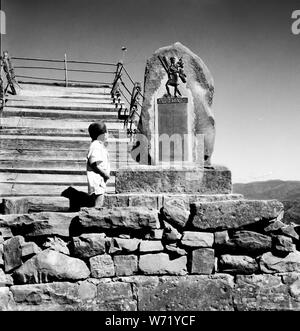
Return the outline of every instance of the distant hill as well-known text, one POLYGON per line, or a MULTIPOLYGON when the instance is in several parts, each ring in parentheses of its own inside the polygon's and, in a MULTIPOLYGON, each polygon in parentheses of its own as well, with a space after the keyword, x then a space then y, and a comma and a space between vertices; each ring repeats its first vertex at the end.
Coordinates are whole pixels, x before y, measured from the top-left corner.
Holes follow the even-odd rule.
POLYGON ((240 183, 233 184, 233 189, 234 193, 238 193, 243 194, 245 198, 252 199, 276 199, 280 201, 284 204, 285 208, 285 221, 289 223, 292 222, 300 224, 300 181, 289 181, 275 180, 266 181, 254 182, 244 184, 240 183))

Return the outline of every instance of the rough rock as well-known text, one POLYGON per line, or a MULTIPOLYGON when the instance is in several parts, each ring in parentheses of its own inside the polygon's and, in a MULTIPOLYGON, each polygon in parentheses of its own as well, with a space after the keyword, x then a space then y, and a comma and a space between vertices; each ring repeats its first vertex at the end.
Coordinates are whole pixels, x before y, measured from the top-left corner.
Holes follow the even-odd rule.
POLYGON ((5 287, 0 287, 0 311, 4 311, 13 309, 14 307, 14 302, 10 291, 9 288, 5 287))
POLYGON ((282 280, 283 277, 275 275, 264 274, 262 275, 236 275, 236 283, 234 293, 234 305, 238 311, 275 311, 298 310, 300 309, 299 299, 291 297, 291 290, 289 285, 285 284, 282 280))
POLYGON ((58 252, 62 253, 66 255, 70 255, 70 252, 66 242, 60 238, 58 237, 48 237, 44 243, 43 246, 45 248, 49 248, 58 252))
POLYGON ((89 276, 90 272, 86 265, 83 261, 49 249, 47 249, 28 260, 19 268, 13 274, 14 279, 16 284, 36 283, 56 281, 60 280, 63 281, 73 281, 85 279, 89 276))
POLYGON ((218 275, 212 275, 208 276, 204 275, 173 277, 166 276, 162 277, 136 277, 135 284, 137 288, 138 304, 139 310, 144 311, 229 311, 234 310, 232 297, 234 286, 233 277, 229 275, 220 274, 218 275))
POLYGON ((271 250, 272 246, 272 241, 271 237, 256 232, 248 231, 236 231, 233 235, 222 247, 223 251, 233 252, 237 252, 238 254, 257 255, 271 250))
POLYGON ((0 269, 0 288, 2 287, 9 286, 13 285, 13 280, 11 276, 7 274, 6 275, 2 269, 0 269))
POLYGON ((105 234, 101 233, 97 234, 82 234, 81 236, 77 237, 73 237, 73 245, 74 255, 77 257, 84 259, 92 257, 98 255, 107 253, 106 252, 106 246, 107 240, 105 234))
POLYGON ((112 238, 110 242, 109 253, 109 254, 124 253, 129 253, 136 252, 141 241, 141 240, 134 238, 130 239, 116 238, 112 238))
MULTIPOLYGON (((173 56, 178 60, 182 58, 184 65, 184 71, 186 75, 186 84, 180 84, 179 88, 183 96, 188 96, 193 104, 189 116, 193 119, 190 124, 193 132, 204 135, 204 153, 207 164, 210 164, 210 159, 213 151, 215 135, 215 123, 214 116, 211 109, 214 92, 214 86, 213 79, 208 69, 204 63, 199 57, 186 47, 177 41, 175 44, 158 49, 147 61, 147 65, 145 71, 145 77, 143 105, 138 125, 139 131, 151 142, 151 137, 156 133, 155 128, 155 121, 154 104, 156 95, 161 98, 165 92, 165 86, 167 74, 160 62, 158 56, 166 56, 168 59, 173 56)), ((152 160, 155 154, 154 150, 154 146, 150 146, 149 152, 152 160)))
POLYGON ((214 249, 208 248, 202 248, 194 250, 193 250, 192 254, 191 263, 191 274, 212 274, 214 269, 215 261, 214 249))
POLYGON ((255 259, 252 258, 248 256, 235 255, 231 255, 225 254, 220 257, 219 264, 220 268, 220 272, 224 272, 236 274, 252 274, 257 272, 259 268, 258 269, 258 264, 255 259))
POLYGON ((149 208, 159 209, 159 196, 157 195, 133 195, 129 196, 129 206, 141 206, 149 208))
POLYGON ((21 246, 22 254, 21 256, 23 261, 28 259, 37 254, 41 252, 41 249, 33 242, 28 242, 26 243, 25 243, 21 246))
POLYGON ((158 193, 172 193, 193 194, 197 193, 202 194, 230 194, 232 190, 231 171, 225 167, 215 166, 212 168, 196 168, 192 166, 163 168, 160 166, 142 166, 132 166, 125 168, 120 168, 116 171, 115 188, 117 193, 137 193, 141 194, 158 193))
POLYGON ((264 232, 267 233, 272 233, 277 231, 286 226, 287 225, 279 220, 275 219, 274 221, 270 222, 270 224, 269 225, 265 227, 264 232))
POLYGON ((164 250, 164 247, 160 241, 150 241, 144 240, 140 242, 139 250, 141 253, 150 252, 159 252, 164 250))
POLYGON ((295 226, 291 225, 286 225, 288 226, 282 227, 279 231, 279 233, 290 237, 294 239, 299 240, 299 236, 297 232, 295 230, 295 226))
POLYGON ((273 250, 278 253, 281 254, 286 254, 290 252, 296 251, 296 247, 293 243, 293 242, 292 238, 281 235, 275 235, 274 234, 272 244, 273 242, 273 250))
POLYGON ((275 256, 270 252, 266 253, 262 255, 259 261, 260 268, 263 273, 273 273, 296 272, 300 272, 300 252, 296 251, 290 253, 284 257, 279 257, 275 256))
POLYGON ((276 200, 230 200, 228 201, 221 201, 201 203, 195 203, 191 204, 192 221, 191 224, 195 229, 204 230, 223 230, 237 228, 263 221, 273 219, 277 217, 283 209, 283 204, 276 200))
POLYGON ((229 240, 229 236, 228 231, 218 231, 220 232, 215 232, 214 235, 214 243, 217 245, 222 245, 226 244, 229 240))
POLYGON ((150 240, 162 240, 163 234, 163 230, 161 229, 156 229, 152 230, 148 233, 145 235, 145 239, 150 240))
POLYGON ((201 232, 189 231, 185 231, 182 236, 181 243, 183 246, 194 247, 199 247, 197 248, 204 247, 212 247, 212 246, 214 242, 214 235, 213 233, 201 232))
POLYGON ((92 257, 89 259, 91 272, 91 276, 95 278, 111 277, 115 276, 115 270, 113 261, 111 256, 107 254, 103 254, 105 255, 99 255, 92 257))
MULTIPOLYGON (((13 236, 11 229, 7 226, 5 226, 1 225, 1 219, 0 222, 0 234, 2 238, 7 239, 12 238, 13 236)), ((0 216, 1 218, 1 214, 0 216)))
POLYGON ((4 246, 4 259, 5 271, 6 273, 10 272, 18 267, 22 264, 22 246, 25 242, 23 237, 21 236, 17 236, 12 238, 5 241, 4 246))
POLYGON ((187 258, 184 256, 171 260, 168 254, 164 253, 159 253, 157 254, 146 254, 140 256, 139 265, 139 269, 143 274, 150 275, 156 275, 154 274, 161 275, 165 274, 174 275, 185 275, 187 272, 187 258))
POLYGON ((16 214, 8 215, 0 215, 0 227, 3 226, 10 227, 14 234, 21 235, 25 237, 44 236, 51 236, 56 235, 64 237, 69 237, 69 230, 72 219, 78 214, 76 213, 61 213, 44 212, 40 213, 26 214, 20 215, 16 214))
POLYGON ((178 247, 177 244, 169 244, 165 246, 165 250, 171 255, 174 254, 172 255, 182 256, 187 255, 187 251, 182 248, 178 247))
POLYGON ((4 259, 3 254, 4 248, 3 244, 0 244, 0 268, 4 268, 4 259))
POLYGON ((113 259, 115 267, 115 270, 116 276, 130 276, 136 274, 138 270, 138 261, 137 256, 133 255, 115 255, 113 259))
POLYGON ((78 231, 85 232, 103 232, 104 229, 135 230, 146 230, 155 229, 159 227, 158 215, 158 211, 154 209, 150 209, 141 207, 114 207, 116 208, 109 209, 103 208, 99 209, 91 208, 83 208, 79 213, 78 219, 76 220, 78 231))
POLYGON ((172 200, 168 199, 168 200, 164 202, 164 205, 161 210, 163 216, 165 220, 176 228, 180 229, 184 228, 189 218, 189 214, 190 214, 189 210, 187 210, 185 205, 183 201, 179 199, 174 199, 172 200))
POLYGON ((165 242, 170 243, 175 242, 181 239, 182 236, 173 226, 166 222, 163 222, 164 226, 163 239, 165 242))

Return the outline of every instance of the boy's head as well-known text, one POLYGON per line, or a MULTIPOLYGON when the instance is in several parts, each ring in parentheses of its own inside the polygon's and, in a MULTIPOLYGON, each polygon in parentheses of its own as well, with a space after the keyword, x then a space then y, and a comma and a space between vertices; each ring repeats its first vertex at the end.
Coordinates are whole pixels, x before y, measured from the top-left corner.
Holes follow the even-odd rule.
POLYGON ((102 121, 100 122, 96 122, 89 125, 88 131, 90 136, 93 141, 98 139, 99 136, 103 137, 103 140, 105 140, 107 131, 106 124, 102 121))

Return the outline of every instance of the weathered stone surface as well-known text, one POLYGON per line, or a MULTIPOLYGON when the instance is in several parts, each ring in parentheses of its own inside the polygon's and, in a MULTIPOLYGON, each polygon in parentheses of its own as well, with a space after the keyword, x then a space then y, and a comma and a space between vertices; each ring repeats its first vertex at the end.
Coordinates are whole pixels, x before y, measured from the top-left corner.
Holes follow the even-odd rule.
POLYGON ((159 195, 148 195, 142 194, 144 195, 129 195, 129 206, 137 206, 150 208, 159 209, 159 202, 158 204, 159 195))
POLYGON ((138 261, 137 256, 133 255, 115 255, 113 259, 115 267, 115 270, 116 276, 130 276, 136 274, 138 270, 138 261))
POLYGON ((89 276, 90 272, 85 263, 81 260, 74 258, 68 256, 50 249, 47 249, 27 261, 19 268, 15 271, 13 275, 16 284, 36 283, 47 282, 61 280, 66 281, 70 280, 73 281, 78 280, 85 279, 89 276))
POLYGON ((25 242, 23 237, 21 236, 17 236, 12 238, 5 241, 4 246, 4 258, 5 272, 10 272, 18 267, 22 264, 22 246, 25 242))
POLYGON ((233 277, 229 275, 221 274, 207 276, 205 275, 172 277, 168 276, 160 277, 135 277, 135 282, 138 292, 138 306, 140 311, 216 311, 233 310, 232 294, 234 286, 233 277))
POLYGON ((95 278, 112 277, 115 275, 115 270, 113 261, 111 256, 107 254, 103 254, 105 255, 98 255, 90 258, 89 263, 90 261, 91 276, 95 278))
POLYGON ((164 247, 160 241, 150 241, 144 240, 140 242, 139 250, 141 253, 152 252, 159 252, 164 250, 164 247))
POLYGON ((3 205, 3 214, 27 214, 28 212, 28 199, 24 198, 4 198, 2 203, 3 205))
POLYGON ((222 245, 226 244, 229 240, 229 236, 228 231, 218 231, 220 232, 215 232, 214 235, 214 243, 217 245, 222 245))
POLYGON ((66 242, 60 238, 58 237, 48 237, 44 243, 43 246, 45 248, 49 248, 58 252, 62 253, 66 255, 70 255, 70 252, 66 242))
POLYGON ((296 272, 300 272, 300 252, 296 251, 290 253, 284 257, 279 257, 275 256, 270 252, 266 253, 262 255, 259 261, 260 268, 263 273, 273 273, 296 272))
POLYGON ((182 235, 172 226, 168 223, 167 222, 163 222, 164 225, 163 240, 168 243, 176 242, 181 239, 182 235))
POLYGON ((191 274, 209 274, 213 273, 214 268, 215 260, 214 250, 210 248, 201 248, 199 249, 193 250, 192 254, 191 263, 191 274))
POLYGON ((78 231, 84 232, 88 231, 101 232, 105 229, 123 229, 140 230, 155 229, 159 227, 158 215, 158 211, 154 209, 150 209, 141 207, 117 207, 110 209, 103 208, 99 209, 91 208, 83 208, 79 213, 78 219, 76 221, 77 224, 75 225, 79 227, 78 231))
MULTIPOLYGON (((166 56, 169 61, 169 57, 175 57, 177 61, 181 57, 184 64, 184 71, 186 74, 186 84, 180 84, 179 89, 183 96, 189 97, 192 107, 189 114, 192 120, 189 124, 193 132, 204 135, 204 153, 207 164, 210 164, 210 160, 213 150, 215 134, 215 123, 214 116, 211 109, 212 101, 214 92, 213 79, 208 69, 204 63, 199 57, 186 47, 177 41, 175 44, 158 49, 147 61, 147 65, 145 71, 145 81, 143 105, 138 126, 139 130, 150 142, 156 132, 155 127, 155 109, 154 105, 156 97, 162 97, 165 93, 165 83, 167 78, 167 74, 159 60, 158 56, 166 56)), ((149 152, 152 160, 155 159, 155 146, 150 146, 149 152)), ((193 150, 197 147, 193 145, 193 150)))
POLYGON ((295 226, 291 225, 287 225, 287 226, 280 228, 279 233, 290 237, 294 239, 299 240, 299 236, 295 230, 295 226))
POLYGON ((138 250, 138 247, 141 241, 141 240, 135 238, 131 239, 116 238, 112 238, 110 242, 109 253, 109 254, 124 253, 130 253, 134 252, 138 250))
POLYGON ((22 259, 23 261, 30 258, 35 255, 41 252, 41 249, 33 242, 26 242, 28 243, 24 243, 21 247, 22 253, 22 259))
POLYGON ((274 221, 270 222, 270 224, 264 228, 264 232, 267 233, 272 233, 277 231, 286 226, 287 225, 279 220, 275 219, 274 221))
POLYGON ((223 245, 221 249, 230 252, 236 252, 240 254, 254 255, 258 255, 265 252, 270 251, 272 247, 272 241, 271 237, 256 232, 248 231, 238 231, 233 234, 230 240, 223 245))
POLYGON ((183 256, 173 260, 170 260, 169 255, 165 253, 159 253, 157 254, 146 254, 140 256, 139 265, 139 270, 144 274, 153 275, 157 274, 158 275, 166 274, 175 275, 185 275, 187 272, 187 257, 183 256))
POLYGON ((181 244, 185 246, 192 247, 212 247, 212 246, 214 242, 214 234, 212 233, 201 232, 191 231, 184 231, 183 234, 181 241, 181 244))
POLYGON ((4 242, 5 241, 3 237, 1 235, 0 238, 0 244, 1 246, 4 242))
POLYGON ((273 238, 272 243, 273 241, 273 251, 274 251, 280 254, 285 254, 291 252, 296 251, 296 248, 293 242, 292 238, 281 235, 274 235, 273 238))
POLYGON ((4 311, 13 309, 14 307, 14 302, 10 291, 9 288, 5 287, 0 287, 0 311, 4 311))
POLYGON ((163 237, 163 230, 161 229, 156 229, 152 230, 148 233, 145 235, 145 239, 150 240, 161 240, 163 237))
POLYGON ((7 239, 12 238, 13 236, 13 235, 10 228, 7 226, 2 226, 0 221, 0 234, 2 238, 7 239))
POLYGON ((0 288, 2 287, 9 286, 13 285, 13 280, 11 276, 7 274, 6 275, 2 269, 0 269, 0 288))
POLYGON ((231 255, 225 254, 220 257, 219 264, 220 268, 220 272, 226 272, 236 274, 252 274, 258 272, 258 264, 255 259, 252 258, 248 256, 235 255, 231 255))
POLYGON ((276 311, 299 310, 300 308, 299 298, 295 300, 291 295, 291 290, 288 285, 284 284, 281 276, 263 274, 265 275, 236 275, 236 283, 234 293, 234 303, 237 310, 242 311, 247 311, 251 310, 256 311, 276 311))
POLYGON ((69 228, 72 220, 78 213, 61 213, 41 212, 43 213, 38 213, 18 215, 0 215, 0 227, 3 226, 10 227, 14 234, 33 237, 34 236, 47 236, 56 235, 64 237, 69 237, 69 228))
POLYGON ((129 204, 129 196, 127 195, 121 195, 109 194, 105 194, 104 197, 103 207, 107 208, 122 207, 127 207, 129 204))
POLYGON ((187 251, 177 246, 177 244, 169 244, 165 246, 166 251, 169 252, 170 255, 181 256, 187 255, 187 251))
POLYGON ((81 236, 77 237, 73 237, 73 244, 74 254, 75 256, 83 259, 106 253, 106 246, 107 240, 105 234, 101 233, 97 234, 82 234, 81 236))
POLYGON ((4 249, 3 244, 0 244, 0 268, 4 268, 4 258, 3 256, 4 252, 3 254, 4 249))
POLYGON ((224 230, 234 228, 238 228, 265 220, 273 219, 277 217, 283 209, 283 204, 276 200, 231 200, 227 201, 223 201, 202 203, 195 203, 191 204, 192 213, 193 217, 192 222, 193 227, 197 229, 208 230, 224 230))
POLYGON ((143 194, 144 193, 182 193, 223 194, 228 194, 232 192, 231 172, 227 168, 215 165, 213 169, 189 167, 181 167, 163 168, 159 166, 132 166, 129 168, 119 168, 116 172, 116 177, 115 184, 117 193, 126 193, 131 192, 143 194))
POLYGON ((164 202, 164 205, 161 210, 163 216, 166 221, 172 225, 180 229, 184 228, 189 218, 189 214, 190 214, 189 210, 186 208, 185 204, 182 200, 178 199, 168 199, 168 200, 164 202))

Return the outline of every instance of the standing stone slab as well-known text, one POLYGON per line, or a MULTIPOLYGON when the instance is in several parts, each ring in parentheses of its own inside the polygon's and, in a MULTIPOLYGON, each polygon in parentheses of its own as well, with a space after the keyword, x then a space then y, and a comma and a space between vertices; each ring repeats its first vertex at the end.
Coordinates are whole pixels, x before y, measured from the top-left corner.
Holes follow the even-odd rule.
POLYGON ((272 275, 265 274, 261 275, 236 275, 236 283, 234 293, 234 302, 235 306, 238 311, 275 311, 298 310, 300 309, 300 305, 299 300, 293 298, 290 294, 290 289, 288 285, 284 284, 280 275, 272 275))
POLYGON ((83 261, 49 249, 47 249, 28 260, 14 272, 13 277, 16 284, 37 283, 56 281, 74 281, 88 278, 90 271, 83 261))
POLYGON ((81 236, 77 237, 73 237, 73 239, 74 255, 78 257, 83 259, 92 257, 96 255, 105 254, 106 250, 106 244, 107 240, 105 234, 99 234, 101 233, 97 234, 82 234, 81 236))
POLYGON ((256 260, 248 256, 232 255, 231 255, 226 254, 221 256, 219 261, 220 271, 222 272, 226 272, 234 274, 252 274, 258 272, 259 269, 256 260))
POLYGON ((276 200, 230 200, 228 201, 222 201, 202 203, 195 203, 191 204, 192 220, 191 224, 195 229, 204 230, 223 230, 235 228, 238 228, 266 220, 270 220, 275 218, 280 214, 283 209, 283 204, 276 200))
POLYGON ((79 213, 78 219, 76 219, 76 226, 78 227, 78 231, 85 232, 103 232, 104 229, 135 230, 146 230, 155 229, 159 227, 158 215, 158 211, 155 209, 151 209, 140 207, 117 207, 112 209, 102 208, 98 209, 92 208, 86 208, 82 209, 79 213))
POLYGON ((204 247, 212 247, 212 246, 214 242, 214 234, 212 233, 201 232, 191 231, 185 231, 182 236, 181 243, 184 246, 197 248, 204 247))
POLYGON ((165 274, 176 275, 185 275, 187 272, 187 258, 184 256, 171 260, 168 254, 164 253, 159 253, 157 254, 146 254, 140 256, 139 264, 139 268, 142 273, 148 275, 161 275, 165 274))
POLYGON ((179 167, 177 166, 167 168, 159 166, 144 166, 135 166, 120 168, 116 171, 115 187, 117 193, 182 193, 187 194, 191 193, 212 194, 227 194, 231 193, 232 189, 231 172, 226 167, 216 166, 210 169, 206 168, 199 168, 192 166, 179 167))
POLYGON ((91 276, 95 278, 111 277, 115 276, 115 270, 113 261, 111 256, 106 254, 102 255, 100 255, 90 258, 89 263, 90 261, 91 276))
POLYGON ((10 272, 18 267, 22 264, 22 246, 23 246, 25 242, 23 237, 21 236, 17 236, 5 241, 4 246, 4 257, 5 273, 10 272))
POLYGON ((266 253, 262 255, 259 262, 261 271, 264 273, 273 273, 296 272, 300 272, 300 252, 296 251, 290 253, 284 257, 281 257, 275 256, 270 252, 266 253))
POLYGON ((215 260, 214 249, 208 248, 202 248, 194 250, 193 249, 191 260, 191 274, 212 274, 214 269, 215 264, 215 260))
POLYGON ((139 310, 144 311, 233 311, 233 300, 232 300, 234 284, 232 276, 223 274, 206 276, 203 275, 178 277, 171 277, 167 276, 161 277, 137 277, 135 283, 137 287, 138 301, 139 310))
POLYGON ((133 255, 115 255, 113 259, 115 267, 116 276, 130 276, 136 274, 138 270, 138 260, 137 256, 133 255))

